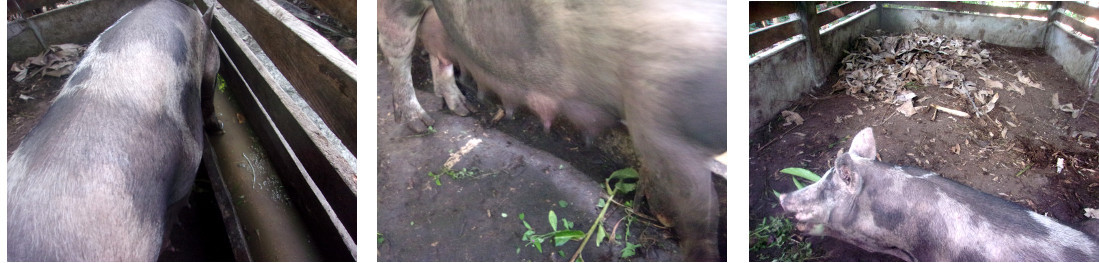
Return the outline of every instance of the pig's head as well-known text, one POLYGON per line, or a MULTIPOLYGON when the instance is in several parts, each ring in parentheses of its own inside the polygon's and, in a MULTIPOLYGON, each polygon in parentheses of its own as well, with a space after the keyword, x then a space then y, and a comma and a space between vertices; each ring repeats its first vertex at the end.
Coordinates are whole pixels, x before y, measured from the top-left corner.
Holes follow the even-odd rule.
POLYGON ((828 170, 819 181, 804 188, 790 193, 780 195, 780 202, 785 211, 794 213, 796 219, 800 222, 799 229, 808 231, 814 235, 822 235, 827 234, 828 229, 834 222, 855 216, 856 198, 863 190, 864 177, 856 168, 859 162, 872 162, 876 152, 876 147, 871 128, 866 128, 857 134, 852 141, 852 145, 848 151, 838 156, 832 169, 828 170), (811 227, 811 229, 801 229, 805 227, 811 227))
POLYGON ((875 223, 890 217, 874 217, 872 206, 881 203, 870 200, 888 195, 891 187, 900 179, 893 166, 875 160, 876 152, 876 145, 871 128, 865 128, 854 137, 848 151, 839 155, 835 161, 834 166, 817 182, 794 192, 780 195, 780 203, 787 212, 794 213, 798 223, 798 229, 813 235, 828 235, 850 242, 870 251, 889 253, 899 257, 911 259, 911 256, 890 245, 897 242, 889 238, 888 229, 880 226, 875 223))

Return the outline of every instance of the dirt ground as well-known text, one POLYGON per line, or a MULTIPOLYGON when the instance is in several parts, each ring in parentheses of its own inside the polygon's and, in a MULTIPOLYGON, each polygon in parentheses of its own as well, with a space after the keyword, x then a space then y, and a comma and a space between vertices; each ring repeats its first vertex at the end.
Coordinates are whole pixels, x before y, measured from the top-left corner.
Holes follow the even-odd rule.
MULTIPOLYGON (((838 78, 834 72, 822 87, 794 102, 788 110, 799 113, 806 121, 801 125, 782 126, 781 116, 750 133, 750 225, 752 229, 765 217, 782 215, 783 211, 771 191, 788 192, 795 190, 791 176, 777 172, 786 167, 802 167, 822 175, 830 167, 838 151, 850 146, 849 139, 864 127, 873 127, 881 160, 890 163, 924 168, 961 183, 1021 205, 1069 224, 1077 224, 1085 219, 1083 208, 1099 208, 1099 145, 1095 138, 1071 137, 1078 132, 1099 132, 1099 105, 1088 103, 1083 113, 1075 120, 1070 113, 1054 110, 1050 98, 1057 92, 1061 104, 1071 102, 1077 108, 1084 104, 1088 94, 1062 70, 1060 66, 1040 49, 1022 49, 982 43, 981 48, 990 50, 992 63, 982 70, 998 79, 1014 79, 1015 73, 1021 70, 1043 86, 1043 90, 1028 87, 1024 95, 999 89, 1000 99, 998 106, 984 117, 967 119, 930 111, 907 117, 895 111, 896 105, 859 99, 831 88, 838 78), (1057 173, 1057 159, 1064 159, 1064 171, 1057 173)), ((822 261, 898 261, 895 257, 868 252, 833 238, 807 237, 822 261)), ((968 101, 937 87, 916 87, 916 94, 928 98, 922 105, 936 104, 955 109, 971 109, 968 101)), ((977 80, 979 76, 973 69, 960 70, 968 79, 977 80)), ((750 255, 751 259, 758 260, 758 255, 750 255)))
MULTIPOLYGON (((520 239, 526 229, 518 217, 521 212, 537 233, 551 232, 546 216, 551 209, 559 217, 576 222, 575 230, 587 231, 598 214, 597 201, 605 196, 600 185, 614 170, 638 165, 621 126, 610 134, 600 137, 595 145, 586 148, 579 133, 566 125, 556 125, 548 133, 544 132, 539 121, 527 112, 518 111, 514 120, 490 121, 498 107, 470 99, 477 111, 469 117, 460 117, 445 109, 440 99, 424 89, 432 87, 426 56, 417 50, 413 59, 413 78, 418 88, 417 98, 435 121, 435 134, 415 135, 395 119, 388 68, 379 52, 378 139, 378 208, 378 232, 384 240, 378 247, 378 261, 566 261, 579 246, 575 240, 557 248, 546 242, 541 253, 520 239), (457 180, 443 175, 439 186, 429 174, 442 172, 444 163, 472 141, 480 141, 450 169, 474 172, 457 180)), ((597 247, 589 243, 582 254, 585 261, 682 261, 672 232, 656 227, 650 220, 642 219, 629 224, 628 242, 641 245, 636 256, 625 259, 618 258, 623 242, 597 247)), ((607 231, 620 235, 627 230, 622 206, 612 206, 607 213, 607 231)), ((725 183, 723 179, 715 180, 724 205, 725 183)), ((725 222, 725 211, 721 211, 721 222, 725 222)))
POLYGON ((7 122, 8 127, 7 140, 7 157, 11 156, 24 137, 35 125, 48 108, 51 102, 58 94, 66 78, 35 76, 22 83, 13 81, 14 74, 8 71, 7 86, 7 105, 8 109, 7 122))

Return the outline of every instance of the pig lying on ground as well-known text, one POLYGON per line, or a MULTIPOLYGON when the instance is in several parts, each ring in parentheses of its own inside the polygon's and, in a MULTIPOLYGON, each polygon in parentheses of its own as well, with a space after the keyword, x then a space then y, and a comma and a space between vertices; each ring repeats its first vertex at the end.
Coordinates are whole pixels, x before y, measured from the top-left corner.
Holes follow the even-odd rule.
POLYGON ((171 220, 170 205, 182 203, 189 194, 202 154, 204 116, 211 133, 221 131, 213 115, 212 93, 219 64, 216 45, 203 21, 209 22, 210 16, 201 17, 197 10, 171 0, 153 0, 128 13, 97 37, 38 124, 28 133, 8 163, 8 259, 14 261, 156 261, 171 220))
POLYGON ((781 204, 786 211, 795 213, 800 228, 816 235, 829 235, 859 246, 869 251, 887 253, 909 261, 1099 261, 1099 242, 1096 238, 1020 206, 918 168, 896 166, 876 161, 876 147, 871 128, 866 128, 856 135, 848 152, 838 156, 834 165, 818 182, 797 191, 779 196, 781 204))
POLYGON ((726 1, 452 1, 384 0, 379 2, 379 44, 393 75, 395 104, 400 120, 417 132, 423 132, 433 121, 415 99, 410 72, 410 57, 418 31, 431 57, 436 92, 453 112, 463 116, 469 111, 453 77, 455 65, 471 76, 480 91, 490 91, 499 97, 508 115, 522 105, 540 118, 547 129, 560 115, 570 121, 590 140, 620 120, 624 120, 643 165, 642 190, 652 207, 679 235, 682 249, 688 260, 719 260, 717 215, 719 206, 708 165, 712 158, 726 150, 726 1))

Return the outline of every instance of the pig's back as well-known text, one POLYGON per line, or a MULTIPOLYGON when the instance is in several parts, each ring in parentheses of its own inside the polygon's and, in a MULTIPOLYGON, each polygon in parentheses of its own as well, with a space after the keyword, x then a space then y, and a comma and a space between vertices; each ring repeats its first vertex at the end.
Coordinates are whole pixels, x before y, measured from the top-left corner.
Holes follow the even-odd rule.
POLYGON ((922 260, 943 261, 969 260, 988 261, 1099 261, 1099 245, 1095 238, 1046 216, 1041 215, 1019 205, 939 176, 930 176, 925 179, 935 183, 939 197, 934 201, 942 214, 939 224, 947 230, 943 240, 954 253, 939 254, 928 251, 916 251, 915 255, 922 260))

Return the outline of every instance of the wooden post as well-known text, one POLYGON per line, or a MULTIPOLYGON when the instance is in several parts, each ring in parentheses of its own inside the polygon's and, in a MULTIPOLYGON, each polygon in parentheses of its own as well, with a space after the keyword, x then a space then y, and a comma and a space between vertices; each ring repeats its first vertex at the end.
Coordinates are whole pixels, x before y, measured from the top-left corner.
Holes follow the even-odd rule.
POLYGON ((800 31, 806 39, 806 55, 810 62, 807 66, 812 78, 813 87, 814 89, 822 85, 825 79, 826 73, 822 66, 824 61, 821 56, 821 46, 819 32, 819 25, 815 24, 817 11, 814 2, 800 1, 797 4, 797 13, 799 17, 798 26, 800 31))
POLYGON ((1050 9, 1047 16, 1047 25, 1045 29, 1041 43, 1042 47, 1045 47, 1047 44, 1047 39, 1049 38, 1049 34, 1050 30, 1054 29, 1055 25, 1055 22, 1060 14, 1056 11, 1062 7, 1062 1, 1055 1, 1050 3, 1051 4, 1050 9))

